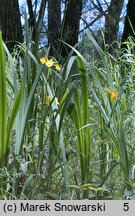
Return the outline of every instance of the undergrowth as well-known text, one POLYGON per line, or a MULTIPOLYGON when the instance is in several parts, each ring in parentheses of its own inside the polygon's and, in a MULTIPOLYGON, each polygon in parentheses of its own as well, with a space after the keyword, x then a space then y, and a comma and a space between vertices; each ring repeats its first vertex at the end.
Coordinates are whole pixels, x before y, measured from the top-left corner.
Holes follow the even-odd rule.
POLYGON ((62 66, 54 57, 50 57, 45 50, 42 50, 42 57, 39 51, 34 56, 32 44, 27 41, 23 44, 19 44, 11 55, 3 42, 0 34, 0 126, 0 195, 1 199, 82 199, 86 198, 91 199, 134 199, 135 185, 135 148, 134 144, 135 138, 134 131, 135 127, 134 118, 135 113, 134 106, 135 86, 134 82, 135 76, 135 62, 133 50, 135 43, 131 38, 127 43, 127 50, 119 50, 112 56, 107 52, 102 50, 90 33, 86 32, 88 41, 82 46, 95 50, 94 59, 88 52, 86 56, 80 51, 72 47, 72 51, 62 66))

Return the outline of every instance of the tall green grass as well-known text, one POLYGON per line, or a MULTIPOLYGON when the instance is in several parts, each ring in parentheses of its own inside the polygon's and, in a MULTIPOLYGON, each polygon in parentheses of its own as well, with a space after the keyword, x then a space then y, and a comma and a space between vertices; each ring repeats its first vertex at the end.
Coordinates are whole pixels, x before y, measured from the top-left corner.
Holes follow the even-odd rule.
POLYGON ((133 107, 134 85, 134 57, 133 52, 134 42, 130 40, 126 52, 116 52, 116 56, 112 56, 101 48, 89 32, 86 32, 88 41, 82 45, 95 51, 94 60, 88 52, 86 55, 72 46, 72 51, 63 65, 60 72, 56 71, 54 67, 48 67, 40 63, 40 58, 44 56, 48 57, 48 51, 42 50, 42 56, 39 50, 33 50, 30 33, 27 26, 24 44, 18 44, 17 49, 11 54, 3 42, 0 33, 0 135, 0 183, 1 199, 82 199, 86 198, 91 199, 118 199, 129 196, 134 198, 134 143, 133 130, 134 126, 133 119, 134 111, 133 107), (112 90, 119 95, 112 100, 111 95, 112 90), (46 96, 50 97, 50 102, 46 104, 46 96), (57 97, 59 103, 54 99, 57 97))

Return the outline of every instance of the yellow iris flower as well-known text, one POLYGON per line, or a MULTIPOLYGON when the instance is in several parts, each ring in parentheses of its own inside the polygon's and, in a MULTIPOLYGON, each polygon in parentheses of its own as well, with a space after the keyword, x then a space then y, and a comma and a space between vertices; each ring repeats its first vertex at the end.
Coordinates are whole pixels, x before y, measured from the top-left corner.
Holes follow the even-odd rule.
POLYGON ((46 63, 45 63, 48 68, 52 67, 53 66, 55 62, 54 63, 53 59, 48 60, 46 63))
POLYGON ((57 71, 60 71, 61 70, 61 66, 57 64, 56 63, 55 67, 57 71))
POLYGON ((42 64, 44 64, 49 68, 53 66, 55 66, 56 70, 59 71, 61 70, 61 66, 58 64, 56 60, 52 58, 50 59, 47 58, 47 57, 44 57, 40 58, 41 65, 42 64))
POLYGON ((110 100, 113 104, 117 99, 118 95, 118 92, 114 89, 110 90, 112 89, 105 88, 105 92, 109 94, 110 100))
POLYGON ((48 58, 47 57, 44 57, 40 58, 40 60, 41 64, 45 64, 48 60, 48 58))
POLYGON ((50 96, 46 96, 44 100, 45 104, 48 105, 50 104, 50 96))
POLYGON ((112 90, 110 94, 110 99, 113 104, 117 99, 118 95, 118 92, 115 90, 112 90))

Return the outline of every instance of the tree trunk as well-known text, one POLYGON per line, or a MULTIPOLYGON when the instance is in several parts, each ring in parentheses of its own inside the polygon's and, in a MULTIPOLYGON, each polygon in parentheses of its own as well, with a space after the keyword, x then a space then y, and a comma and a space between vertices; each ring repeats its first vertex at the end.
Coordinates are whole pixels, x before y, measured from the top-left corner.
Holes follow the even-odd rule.
POLYGON ((33 5, 32 0, 27 0, 27 3, 29 15, 29 27, 31 28, 32 32, 32 40, 34 41, 35 45, 36 52, 38 50, 38 46, 40 35, 41 30, 44 17, 44 16, 46 5, 47 0, 42 0, 38 6, 39 6, 39 10, 38 15, 33 9, 33 5))
MULTIPOLYGON (((82 0, 68 0, 67 9, 66 9, 63 21, 63 26, 61 36, 62 36, 62 40, 72 46, 74 46, 78 41, 78 35, 80 20, 82 9, 82 0)), ((70 51, 71 49, 66 45, 62 43, 61 50, 61 55, 64 57, 66 57, 70 51)))
POLYGON ((55 56, 59 53, 60 41, 61 24, 61 0, 48 0, 48 44, 50 47, 50 55, 55 56))
POLYGON ((117 39, 118 33, 118 32, 120 16, 124 2, 124 0, 112 0, 108 9, 108 12, 106 16, 105 17, 105 40, 106 44, 111 45, 109 49, 109 50, 111 53, 113 49, 117 48, 117 43, 114 42, 117 42, 118 38, 117 39))
MULTIPOLYGON (((133 36, 131 37, 135 38, 135 32, 134 34, 135 30, 135 0, 129 0, 128 3, 127 8, 127 12, 125 20, 124 31, 123 30, 122 42, 127 41, 128 37, 129 36, 133 36)), ((122 46, 124 46, 123 44, 122 46)))
POLYGON ((22 32, 21 21, 19 7, 18 0, 0 0, 0 27, 2 31, 3 36, 3 40, 7 43, 7 47, 8 47, 10 51, 12 51, 17 42, 22 42, 23 38, 22 37, 22 32))

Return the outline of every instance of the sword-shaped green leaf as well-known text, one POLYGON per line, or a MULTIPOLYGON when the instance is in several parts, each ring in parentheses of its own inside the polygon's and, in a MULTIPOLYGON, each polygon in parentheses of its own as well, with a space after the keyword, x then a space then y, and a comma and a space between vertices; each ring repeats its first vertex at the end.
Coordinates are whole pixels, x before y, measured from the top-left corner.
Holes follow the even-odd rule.
POLYGON ((6 131, 7 123, 7 106, 6 89, 6 79, 5 62, 5 56, 3 46, 2 38, 2 34, 0 31, 0 166, 3 165, 6 152, 6 145, 7 129, 6 131))

